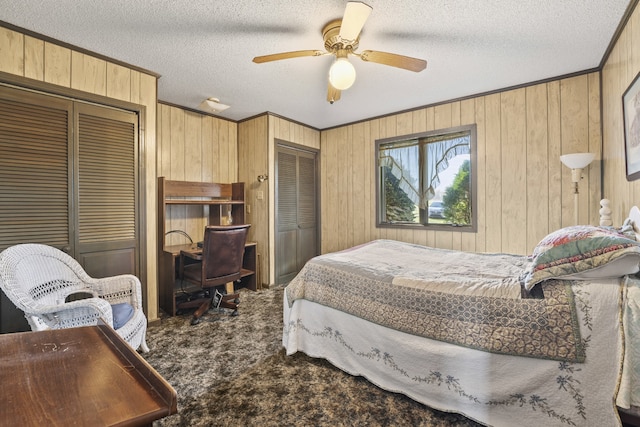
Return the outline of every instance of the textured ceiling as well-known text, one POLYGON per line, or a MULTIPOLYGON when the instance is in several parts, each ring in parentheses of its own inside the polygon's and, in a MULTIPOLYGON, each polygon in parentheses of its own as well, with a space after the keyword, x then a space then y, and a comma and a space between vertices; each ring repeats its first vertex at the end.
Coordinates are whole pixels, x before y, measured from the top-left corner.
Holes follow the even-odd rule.
POLYGON ((0 0, 0 20, 160 74, 158 93, 159 100, 194 109, 207 97, 216 97, 232 107, 217 115, 237 121, 268 111, 320 129, 435 103, 598 67, 631 0, 365 0, 373 9, 361 35, 359 51, 370 49, 427 59, 427 70, 417 73, 350 58, 357 71, 356 84, 342 93, 342 99, 331 106, 326 100, 328 70, 332 56, 298 58, 261 64, 252 63, 252 57, 286 51, 313 49, 324 50, 321 29, 330 20, 343 17, 346 1, 342 0, 125 0, 0 0))

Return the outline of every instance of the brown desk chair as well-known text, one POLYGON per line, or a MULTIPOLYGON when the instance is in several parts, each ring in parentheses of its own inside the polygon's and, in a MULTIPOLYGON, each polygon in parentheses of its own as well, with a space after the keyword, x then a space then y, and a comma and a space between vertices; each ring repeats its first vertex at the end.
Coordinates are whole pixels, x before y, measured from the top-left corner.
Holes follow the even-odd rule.
POLYGON ((204 236, 202 254, 196 254, 186 251, 181 251, 179 265, 179 278, 200 285, 205 291, 203 298, 197 298, 177 304, 178 309, 198 307, 194 313, 191 323, 194 325, 199 323, 201 316, 208 311, 212 304, 217 307, 233 309, 232 315, 238 315, 237 309, 239 302, 237 293, 222 295, 216 288, 240 280, 247 234, 250 224, 233 226, 206 226, 204 236), (190 258, 199 262, 185 264, 185 258, 190 258))

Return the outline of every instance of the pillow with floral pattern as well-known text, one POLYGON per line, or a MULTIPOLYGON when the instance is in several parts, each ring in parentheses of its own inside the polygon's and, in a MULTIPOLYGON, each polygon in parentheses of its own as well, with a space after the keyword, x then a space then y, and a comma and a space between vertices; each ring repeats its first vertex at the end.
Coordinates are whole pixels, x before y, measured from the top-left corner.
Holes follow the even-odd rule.
POLYGON ((529 291, 538 283, 550 279, 590 280, 600 278, 613 278, 636 273, 640 270, 640 242, 630 239, 614 229, 587 225, 566 227, 553 232, 542 239, 534 249, 532 256, 532 263, 526 272, 524 278, 525 289, 529 291))

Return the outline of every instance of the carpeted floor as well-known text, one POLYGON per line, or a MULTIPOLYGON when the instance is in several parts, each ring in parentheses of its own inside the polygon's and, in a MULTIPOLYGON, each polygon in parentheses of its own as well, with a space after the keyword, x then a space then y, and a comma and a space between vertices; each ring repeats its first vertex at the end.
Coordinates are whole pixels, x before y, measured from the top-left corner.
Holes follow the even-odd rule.
POLYGON ((149 327, 147 339, 151 352, 142 356, 176 389, 178 396, 178 413, 155 423, 156 426, 398 426, 479 426, 461 416, 434 411, 402 395, 383 391, 362 378, 349 375, 339 370, 324 360, 311 358, 301 353, 286 357, 281 343, 282 327, 282 287, 257 292, 241 291, 240 316, 236 317, 210 312, 199 325, 190 326, 190 315, 163 318, 160 324, 149 327))

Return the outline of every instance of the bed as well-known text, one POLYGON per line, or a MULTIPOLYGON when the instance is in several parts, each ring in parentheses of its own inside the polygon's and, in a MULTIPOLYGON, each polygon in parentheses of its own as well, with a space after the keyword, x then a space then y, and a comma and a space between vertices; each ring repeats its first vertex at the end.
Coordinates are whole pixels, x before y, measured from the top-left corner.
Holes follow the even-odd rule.
POLYGON ((324 358, 347 373, 363 376, 381 388, 406 395, 430 407, 460 414, 481 423, 494 426, 534 426, 620 426, 618 409, 640 406, 640 280, 636 276, 640 263, 640 239, 636 239, 640 213, 635 207, 623 228, 581 226, 564 228, 546 236, 529 256, 470 253, 438 249, 389 240, 376 240, 339 252, 322 255, 310 260, 285 289, 283 343, 288 355, 301 351, 313 357, 324 358))

